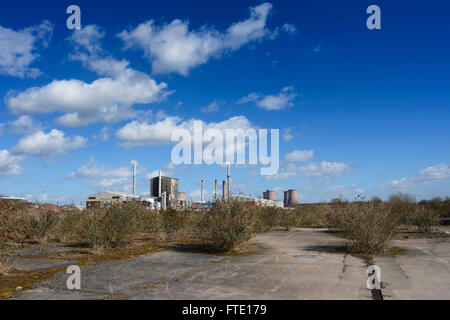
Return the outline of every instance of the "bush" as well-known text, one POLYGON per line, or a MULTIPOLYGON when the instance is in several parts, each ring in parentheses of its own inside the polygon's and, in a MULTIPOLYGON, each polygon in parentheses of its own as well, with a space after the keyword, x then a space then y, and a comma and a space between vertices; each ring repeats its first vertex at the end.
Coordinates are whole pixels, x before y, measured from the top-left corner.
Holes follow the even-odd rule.
POLYGON ((282 214, 281 209, 274 207, 258 207, 260 208, 249 209, 251 210, 255 210, 257 215, 257 225, 258 231, 263 232, 268 232, 274 228, 280 226, 282 219, 282 214))
POLYGON ((223 253, 233 251, 239 246, 251 239, 257 233, 256 224, 255 210, 242 207, 240 204, 233 202, 224 202, 219 204, 208 212, 204 212, 200 213, 194 224, 192 231, 195 238, 205 244, 210 251, 223 253))
POLYGON ((47 213, 40 216, 31 219, 29 225, 29 231, 28 235, 31 239, 36 240, 41 242, 45 242, 49 238, 51 238, 51 233, 54 229, 58 221, 58 217, 51 213, 47 213))
POLYGON ((160 224, 163 230, 164 231, 170 233, 176 232, 180 230, 184 225, 185 221, 185 216, 183 212, 180 212, 172 208, 170 208, 166 210, 160 211, 159 215, 160 219, 160 224))
POLYGON ((416 205, 416 201, 414 196, 408 194, 402 193, 398 193, 390 196, 388 202, 391 207, 392 213, 397 217, 400 224, 410 224, 411 215, 412 215, 415 209, 416 205))
POLYGON ((440 221, 439 217, 439 213, 435 211, 424 206, 417 206, 414 211, 410 219, 410 223, 415 226, 416 226, 419 232, 430 232, 431 230, 432 226, 438 225, 440 221))
POLYGON ((24 237, 27 233, 26 221, 25 218, 20 216, 17 209, 6 201, 4 200, 0 200, 0 250, 3 250, 7 248, 10 242, 12 242, 24 237))
POLYGON ((69 212, 59 218, 54 230, 54 239, 60 242, 71 242, 76 241, 81 239, 82 229, 82 225, 85 213, 75 212, 69 212))
POLYGON ((331 205, 325 204, 313 204, 315 205, 300 206, 295 209, 296 223, 298 227, 321 227, 328 226, 328 221, 331 209, 331 205))
POLYGON ((350 251, 357 253, 368 254, 382 253, 386 248, 387 243, 392 239, 395 234, 398 223, 398 217, 392 212, 392 208, 387 204, 376 202, 354 202, 350 203, 341 204, 335 207, 335 214, 332 222, 333 226, 340 230, 349 241, 347 245, 350 251))
POLYGON ((137 216, 142 209, 138 204, 130 203, 123 203, 121 204, 113 204, 106 208, 95 210, 88 210, 85 214, 82 225, 82 238, 94 247, 102 247, 106 248, 122 246, 128 239, 131 235, 138 231, 137 216))

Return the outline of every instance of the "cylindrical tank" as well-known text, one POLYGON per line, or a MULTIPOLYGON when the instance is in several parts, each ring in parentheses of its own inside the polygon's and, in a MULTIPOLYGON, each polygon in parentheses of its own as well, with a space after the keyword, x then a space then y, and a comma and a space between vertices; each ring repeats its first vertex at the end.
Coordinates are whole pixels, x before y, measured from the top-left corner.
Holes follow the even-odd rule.
POLYGON ((297 205, 298 203, 298 190, 289 190, 288 193, 288 205, 297 205))
POLYGON ((183 192, 179 192, 178 195, 178 200, 181 201, 187 201, 187 194, 183 192))

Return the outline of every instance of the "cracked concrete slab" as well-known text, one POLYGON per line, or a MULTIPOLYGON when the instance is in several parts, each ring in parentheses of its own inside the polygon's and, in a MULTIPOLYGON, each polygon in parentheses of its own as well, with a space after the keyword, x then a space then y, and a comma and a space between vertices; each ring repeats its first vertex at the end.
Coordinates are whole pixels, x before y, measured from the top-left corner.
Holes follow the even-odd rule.
POLYGON ((304 230, 300 232, 279 232, 261 235, 253 240, 253 245, 261 249, 255 254, 236 256, 218 256, 175 250, 170 250, 144 255, 133 259, 101 263, 81 268, 81 290, 76 292, 66 289, 67 274, 61 274, 40 284, 34 289, 18 293, 14 299, 102 299, 106 298, 121 299, 304 299, 371 299, 370 292, 366 287, 365 263, 360 259, 342 253, 325 251, 323 245, 333 248, 341 248, 345 241, 325 232, 314 230, 304 230), (295 258, 299 255, 312 255, 309 259, 295 258))
POLYGON ((396 240, 392 242, 392 245, 403 250, 402 254, 396 255, 376 256, 373 262, 381 268, 381 278, 385 287, 382 291, 385 300, 394 299, 399 300, 418 299, 429 299, 446 300, 450 299, 450 238, 444 238, 431 239, 425 238, 415 239, 411 238, 407 240, 396 240))

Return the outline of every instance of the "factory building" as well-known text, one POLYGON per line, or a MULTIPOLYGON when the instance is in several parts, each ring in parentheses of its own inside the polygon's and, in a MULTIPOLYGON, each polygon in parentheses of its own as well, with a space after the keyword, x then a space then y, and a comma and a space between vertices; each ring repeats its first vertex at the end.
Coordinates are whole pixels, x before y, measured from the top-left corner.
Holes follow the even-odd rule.
POLYGON ((284 207, 282 202, 274 200, 265 199, 261 199, 252 197, 241 196, 237 196, 232 198, 234 199, 234 200, 243 205, 247 207, 254 207, 258 206, 267 207, 275 207, 282 208, 284 207))
POLYGON ((150 182, 150 196, 152 197, 159 198, 165 194, 165 203, 169 206, 174 206, 177 204, 179 183, 179 179, 164 176, 160 175, 151 179, 150 182))
POLYGON ((117 203, 128 202, 133 201, 141 203, 146 206, 150 206, 153 204, 154 200, 150 198, 144 198, 138 195, 120 192, 111 192, 103 192, 91 195, 87 197, 86 204, 86 209, 99 208, 105 207, 110 204, 117 203))

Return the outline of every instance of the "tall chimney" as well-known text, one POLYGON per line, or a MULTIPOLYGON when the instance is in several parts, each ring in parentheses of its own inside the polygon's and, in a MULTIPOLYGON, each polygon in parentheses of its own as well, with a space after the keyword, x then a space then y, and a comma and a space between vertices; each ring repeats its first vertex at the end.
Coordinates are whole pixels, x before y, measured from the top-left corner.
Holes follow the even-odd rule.
POLYGON ((227 163, 227 196, 229 200, 231 198, 230 187, 230 163, 227 163))
POLYGON ((160 169, 159 172, 158 187, 158 197, 161 197, 162 187, 161 189, 162 184, 161 180, 162 176, 162 173, 160 169))
POLYGON ((217 201, 218 200, 217 197, 218 196, 217 189, 218 188, 217 179, 215 179, 215 191, 214 200, 217 201))
POLYGON ((224 201, 226 197, 226 182, 224 179, 222 182, 222 188, 223 195, 222 197, 224 201))
POLYGON ((205 180, 202 179, 200 182, 201 182, 201 202, 203 205, 204 201, 204 184, 205 180))
POLYGON ((131 163, 133 170, 133 174, 132 191, 133 195, 137 194, 136 193, 136 170, 137 162, 134 160, 132 160, 131 163))

